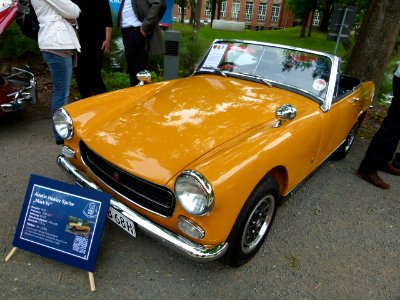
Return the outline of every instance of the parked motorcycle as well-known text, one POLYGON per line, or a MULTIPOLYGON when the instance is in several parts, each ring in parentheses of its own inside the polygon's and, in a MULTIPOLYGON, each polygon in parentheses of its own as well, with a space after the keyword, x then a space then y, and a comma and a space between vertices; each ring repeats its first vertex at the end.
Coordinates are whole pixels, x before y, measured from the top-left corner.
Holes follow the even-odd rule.
POLYGON ((36 103, 37 99, 37 85, 36 81, 35 76, 28 66, 25 66, 22 68, 13 67, 10 74, 0 74, 0 116, 16 111, 20 109, 27 104, 32 104, 36 103))

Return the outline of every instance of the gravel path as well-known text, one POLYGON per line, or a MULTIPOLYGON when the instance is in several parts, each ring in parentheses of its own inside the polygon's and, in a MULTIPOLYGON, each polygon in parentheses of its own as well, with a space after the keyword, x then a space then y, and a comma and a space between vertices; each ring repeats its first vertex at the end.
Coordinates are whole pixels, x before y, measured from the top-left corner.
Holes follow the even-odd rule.
MULTIPOLYGON (((149 299, 153 298, 164 299, 319 299, 400 299, 400 179, 383 173, 383 178, 393 186, 390 190, 378 189, 358 178, 355 172, 368 144, 368 138, 363 138, 359 134, 353 149, 347 158, 342 161, 329 161, 288 201, 279 208, 275 222, 267 239, 258 255, 248 264, 240 268, 234 269, 217 262, 197 264, 160 245, 140 233, 136 239, 131 238, 114 224, 107 222, 95 270, 96 292, 90 291, 87 273, 81 270, 19 249, 9 262, 0 261, 0 299, 149 299)), ((30 174, 36 174, 68 182, 68 178, 54 162, 60 148, 52 142, 48 105, 26 109, 14 117, 0 123, 0 246, 2 257, 6 257, 10 250, 30 174)))

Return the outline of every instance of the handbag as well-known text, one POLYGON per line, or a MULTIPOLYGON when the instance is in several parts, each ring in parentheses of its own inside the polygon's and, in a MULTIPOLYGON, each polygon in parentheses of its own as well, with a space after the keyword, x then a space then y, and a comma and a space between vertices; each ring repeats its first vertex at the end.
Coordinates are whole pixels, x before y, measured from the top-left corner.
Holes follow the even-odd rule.
POLYGON ((30 0, 18 0, 18 8, 16 18, 16 22, 24 35, 32 39, 37 40, 38 38, 39 27, 39 23, 35 12, 31 4, 30 0))

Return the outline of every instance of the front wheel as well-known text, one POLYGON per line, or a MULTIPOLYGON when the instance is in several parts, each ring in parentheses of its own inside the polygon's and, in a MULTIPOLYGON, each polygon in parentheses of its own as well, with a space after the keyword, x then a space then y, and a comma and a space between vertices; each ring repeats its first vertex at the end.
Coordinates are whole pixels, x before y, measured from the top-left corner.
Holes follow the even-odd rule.
POLYGON ((249 261, 258 251, 262 245, 271 227, 277 208, 278 190, 279 190, 277 182, 272 176, 268 175, 255 189, 250 196, 240 213, 228 238, 229 247, 224 259, 227 264, 233 266, 237 267, 242 265, 249 261))

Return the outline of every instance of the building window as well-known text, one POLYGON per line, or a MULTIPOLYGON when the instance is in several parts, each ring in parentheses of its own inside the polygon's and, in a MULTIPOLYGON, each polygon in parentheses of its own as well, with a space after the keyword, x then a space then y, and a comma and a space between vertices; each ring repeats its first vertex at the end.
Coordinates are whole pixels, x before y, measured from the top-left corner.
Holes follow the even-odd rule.
MULTIPOLYGON (((180 17, 182 14, 182 7, 180 6, 178 6, 178 11, 180 17)), ((186 7, 184 7, 183 12, 184 10, 184 15, 186 15, 186 7)))
POLYGON ((232 4, 231 16, 231 20, 234 21, 238 21, 239 16, 240 12, 240 2, 238 1, 234 1, 232 4))
POLYGON ((205 16, 210 17, 211 17, 212 9, 212 5, 211 1, 207 1, 205 7, 205 16))
POLYGON ((265 3, 260 3, 259 6, 257 20, 258 22, 263 23, 265 21, 266 11, 267 4, 265 3))
POLYGON ((223 20, 225 20, 226 16, 226 6, 227 2, 225 1, 221 3, 220 19, 223 20))
POLYGON ((251 2, 247 2, 245 8, 245 17, 244 15, 245 22, 250 22, 252 21, 253 9, 253 3, 251 2))
POLYGON ((273 4, 272 9, 271 19, 271 23, 277 24, 279 20, 280 8, 280 4, 273 4))
POLYGON ((320 26, 321 21, 321 17, 322 17, 320 12, 317 10, 316 9, 313 20, 313 24, 311 25, 316 26, 320 26))

